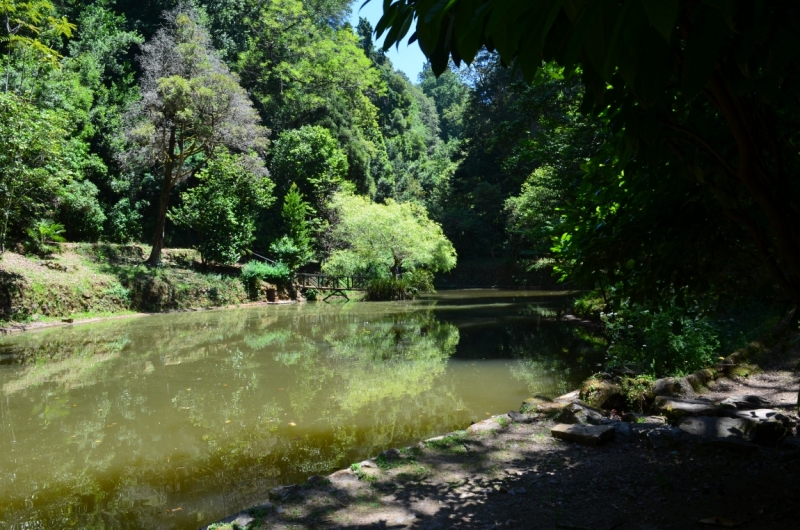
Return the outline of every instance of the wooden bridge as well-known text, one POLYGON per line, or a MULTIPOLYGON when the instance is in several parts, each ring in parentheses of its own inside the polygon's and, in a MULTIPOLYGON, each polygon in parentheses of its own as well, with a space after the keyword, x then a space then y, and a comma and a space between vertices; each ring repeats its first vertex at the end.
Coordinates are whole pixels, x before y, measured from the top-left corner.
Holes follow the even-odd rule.
POLYGON ((297 289, 311 289, 329 293, 322 301, 336 295, 342 296, 349 300, 346 291, 366 291, 368 283, 372 278, 365 276, 338 276, 322 274, 298 273, 294 275, 295 285, 297 289))

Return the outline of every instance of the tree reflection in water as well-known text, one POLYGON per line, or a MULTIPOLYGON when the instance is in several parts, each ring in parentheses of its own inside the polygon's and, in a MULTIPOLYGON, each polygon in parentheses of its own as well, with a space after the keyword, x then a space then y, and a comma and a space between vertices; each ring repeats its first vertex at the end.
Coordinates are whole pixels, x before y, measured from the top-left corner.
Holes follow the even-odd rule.
POLYGON ((566 387, 574 344, 585 344, 569 329, 559 325, 532 326, 529 304, 519 305, 520 321, 483 325, 470 330, 457 307, 431 302, 415 304, 317 304, 154 316, 44 331, 4 339, 0 344, 0 445, 0 527, 39 527, 192 528, 261 501, 270 488, 336 469, 385 449, 468 425, 470 420, 482 419, 492 399, 507 403, 538 387, 548 390, 566 387), (503 360, 475 365, 471 349, 488 339, 503 360))

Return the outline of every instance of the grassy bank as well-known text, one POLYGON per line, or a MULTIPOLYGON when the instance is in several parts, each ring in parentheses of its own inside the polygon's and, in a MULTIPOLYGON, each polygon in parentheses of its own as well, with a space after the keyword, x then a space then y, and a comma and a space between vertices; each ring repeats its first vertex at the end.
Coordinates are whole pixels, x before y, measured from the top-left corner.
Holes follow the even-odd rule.
POLYGON ((68 244, 62 246, 61 252, 45 259, 7 252, 0 262, 0 322, 26 322, 67 318, 86 318, 140 311, 161 311, 222 306, 250 302, 248 293, 238 278, 238 269, 234 267, 209 271, 200 269, 199 257, 194 250, 169 249, 164 252, 163 266, 149 269, 141 263, 149 250, 143 245, 68 244))

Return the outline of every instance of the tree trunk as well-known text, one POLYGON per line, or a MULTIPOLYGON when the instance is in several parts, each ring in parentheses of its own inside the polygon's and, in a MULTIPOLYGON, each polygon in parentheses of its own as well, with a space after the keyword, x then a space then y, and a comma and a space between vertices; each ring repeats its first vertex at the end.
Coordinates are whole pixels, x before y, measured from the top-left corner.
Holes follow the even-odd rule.
POLYGON ((164 245, 165 229, 167 211, 169 206, 169 198, 170 192, 174 183, 173 174, 175 166, 173 156, 175 152, 176 142, 176 128, 172 127, 170 131, 170 136, 168 146, 168 157, 164 165, 164 177, 160 198, 152 249, 150 255, 145 263, 151 267, 156 267, 160 262, 161 253, 164 245))
POLYGON ((164 244, 166 217, 169 204, 169 195, 172 187, 171 179, 165 178, 160 197, 159 205, 152 248, 149 258, 145 262, 148 266, 153 267, 158 266, 164 244))

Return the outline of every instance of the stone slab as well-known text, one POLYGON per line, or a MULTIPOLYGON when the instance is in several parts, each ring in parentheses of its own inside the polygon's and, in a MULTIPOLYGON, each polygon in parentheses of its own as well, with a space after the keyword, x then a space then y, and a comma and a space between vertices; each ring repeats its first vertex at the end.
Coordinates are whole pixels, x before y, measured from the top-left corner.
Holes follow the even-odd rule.
POLYGON ((785 415, 773 409, 762 409, 742 410, 726 410, 722 412, 723 415, 732 418, 746 419, 762 423, 765 422, 775 421, 780 423, 786 427, 790 427, 793 423, 791 419, 785 415))
POLYGON ((739 418, 699 416, 701 417, 685 417, 678 421, 678 428, 690 434, 710 439, 731 437, 741 439, 747 441, 752 441, 755 437, 755 421, 739 418))
POLYGON ((731 396, 720 402, 720 406, 725 409, 734 409, 743 410, 758 409, 771 406, 772 404, 769 400, 760 396, 752 395, 744 395, 742 396, 731 396))
POLYGON ((655 398, 654 407, 655 411, 673 420, 689 416, 718 416, 720 412, 720 407, 709 401, 701 400, 681 399, 661 396, 655 398))
POLYGON ((494 418, 490 418, 479 422, 474 423, 467 428, 467 432, 476 433, 494 431, 500 428, 501 426, 494 418))
POLYGON ((558 424, 551 429, 551 435, 556 438, 585 445, 596 446, 607 442, 613 439, 615 431, 614 427, 610 425, 561 424, 558 424))

